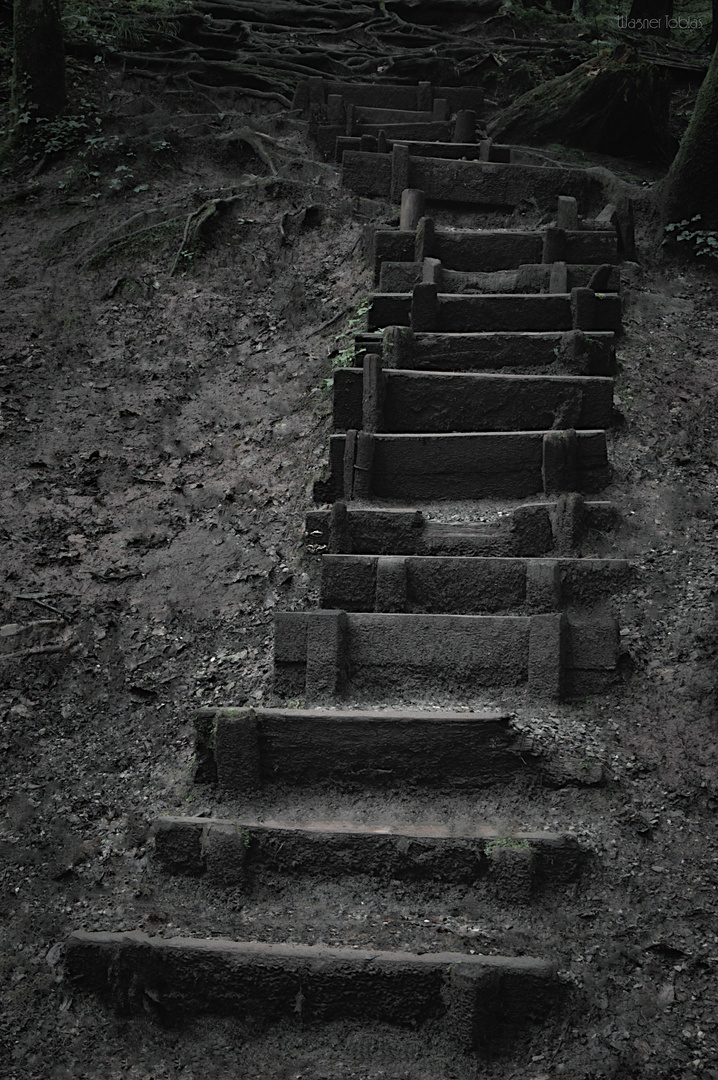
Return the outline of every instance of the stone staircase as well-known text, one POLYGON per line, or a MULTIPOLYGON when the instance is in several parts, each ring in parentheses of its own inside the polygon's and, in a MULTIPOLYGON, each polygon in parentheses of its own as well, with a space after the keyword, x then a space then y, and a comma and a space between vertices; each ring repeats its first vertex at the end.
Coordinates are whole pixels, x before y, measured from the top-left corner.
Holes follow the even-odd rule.
MULTIPOLYGON (((248 899, 268 873, 304 882, 352 879, 465 887, 478 902, 496 907, 546 903, 546 919, 562 890, 579 880, 586 857, 570 830, 501 827, 503 791, 533 791, 534 815, 540 817, 542 789, 601 782, 595 771, 572 771, 528 746, 513 723, 514 711, 600 692, 618 679, 619 641, 616 600, 632 579, 628 561, 586 556, 592 538, 616 525, 616 509, 599 496, 611 477, 605 430, 611 425, 615 338, 621 328, 619 262, 632 248, 631 218, 601 204, 600 184, 584 170, 547 164, 535 153, 476 141, 482 94, 472 89, 345 84, 318 79, 301 86, 294 105, 304 111, 325 156, 340 155, 345 187, 358 196, 388 199, 401 208, 399 229, 375 229, 366 242, 376 281, 365 331, 357 336, 353 367, 336 370, 328 472, 314 487, 320 507, 307 515, 307 549, 321 560, 320 608, 276 613, 274 657, 276 708, 207 709, 197 715, 197 780, 215 786, 226 812, 220 816, 166 817, 156 823, 154 858, 164 873, 208 882, 222 894, 248 899), (456 206, 476 216, 528 200, 556 214, 551 226, 529 230, 450 227, 456 206), (327 815, 332 792, 348 792, 367 805, 347 820, 327 815), (408 812, 382 814, 382 796, 395 803, 398 794, 408 812), (456 815, 456 797, 471 798, 470 822, 456 815)), ((551 956, 502 955, 339 945, 82 932, 70 937, 66 957, 69 976, 129 1012, 148 1011, 160 1019, 206 1013, 317 1023, 342 1019, 421 1028, 463 1052, 498 1053, 514 1047, 523 1030, 558 1016, 567 993, 551 956)))

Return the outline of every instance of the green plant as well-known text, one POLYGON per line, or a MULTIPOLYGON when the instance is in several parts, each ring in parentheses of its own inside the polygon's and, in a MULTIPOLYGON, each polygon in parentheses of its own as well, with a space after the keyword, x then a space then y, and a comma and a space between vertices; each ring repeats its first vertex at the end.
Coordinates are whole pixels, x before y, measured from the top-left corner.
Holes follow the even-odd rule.
MULTIPOLYGON (((333 347, 330 353, 330 357, 333 371, 340 368, 352 367, 355 360, 355 336, 366 328, 366 316, 371 307, 371 301, 366 298, 361 300, 355 309, 349 315, 343 329, 335 336, 333 347)), ((320 388, 324 390, 330 389, 333 384, 333 376, 329 376, 320 383, 320 388)))
POLYGON ((528 840, 516 838, 506 837, 493 840, 486 844, 485 851, 486 856, 490 857, 495 853, 502 850, 525 851, 531 851, 531 846, 528 840))
POLYGON ((334 339, 334 348, 332 352, 332 365, 333 369, 353 366, 355 352, 354 337, 366 327, 366 317, 371 307, 371 300, 365 299, 359 303, 354 312, 350 314, 345 327, 334 339))
POLYGON ((176 36, 180 29, 175 17, 181 6, 174 0, 127 0, 101 6, 89 0, 67 0, 62 16, 63 30, 67 40, 87 46, 98 53, 94 58, 96 63, 101 61, 104 53, 113 53, 125 48, 135 48, 145 46, 157 37, 176 36))
POLYGON ((248 850, 250 846, 250 835, 248 830, 244 827, 235 824, 235 830, 240 838, 245 849, 248 850))
POLYGON ((663 241, 663 245, 684 244, 684 250, 694 257, 703 257, 718 259, 718 231, 700 228, 701 214, 679 222, 668 223, 665 227, 666 236, 663 241))

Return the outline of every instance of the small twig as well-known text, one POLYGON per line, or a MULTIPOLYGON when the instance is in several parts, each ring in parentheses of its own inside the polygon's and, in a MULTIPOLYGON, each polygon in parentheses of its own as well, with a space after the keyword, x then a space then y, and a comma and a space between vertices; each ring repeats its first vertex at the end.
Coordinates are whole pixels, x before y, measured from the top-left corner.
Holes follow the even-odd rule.
POLYGON ((42 646, 36 646, 6 654, 0 654, 0 662, 44 654, 53 654, 63 652, 76 644, 75 640, 61 644, 42 646))
POLYGON ((331 326, 351 311, 351 308, 347 307, 326 322, 322 324, 315 330, 308 335, 308 338, 312 338, 331 326))
POLYGON ((59 615, 64 619, 65 617, 63 612, 59 609, 37 597, 31 594, 17 594, 14 599, 30 601, 59 615))
POLYGON ((197 212, 193 211, 186 218, 183 235, 177 252, 170 270, 170 277, 174 276, 180 259, 184 251, 190 229, 197 212))

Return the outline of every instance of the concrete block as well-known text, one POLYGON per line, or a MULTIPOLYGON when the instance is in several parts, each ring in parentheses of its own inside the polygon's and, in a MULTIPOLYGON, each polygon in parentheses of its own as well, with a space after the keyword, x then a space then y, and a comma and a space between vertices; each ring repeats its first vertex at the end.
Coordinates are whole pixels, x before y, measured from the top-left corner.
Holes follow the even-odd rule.
POLYGON ((416 232, 414 248, 414 260, 419 263, 423 263, 424 258, 434 257, 433 252, 435 244, 435 235, 436 231, 434 221, 431 217, 421 216, 416 226, 416 232))
POLYGON ((356 457, 354 466, 353 497, 359 499, 368 499, 372 493, 373 487, 373 471, 375 451, 375 435, 366 431, 359 431, 357 435, 356 457))
POLYGON ((557 225, 559 229, 576 231, 579 227, 579 220, 577 200, 573 197, 559 196, 557 200, 557 225))
POLYGON ((433 93, 431 83, 427 81, 419 81, 416 90, 416 108, 426 110, 432 108, 433 98, 433 93))
POLYGON ((350 520, 346 504, 343 500, 336 500, 331 508, 327 541, 327 546, 330 553, 343 554, 350 554, 353 550, 350 520))
POLYGON ((385 380, 383 372, 381 354, 367 353, 364 360, 362 376, 362 421, 361 426, 364 432, 375 433, 383 430, 383 415, 385 392, 385 380))
POLYGON ((566 235, 563 229, 552 227, 548 227, 545 231, 543 241, 542 258, 542 262, 551 264, 558 261, 562 261, 566 259, 566 235))
POLYGON ((398 556, 379 556, 376 565, 376 580, 374 606, 374 610, 378 612, 405 612, 407 603, 407 575, 406 558, 398 556))
POLYGON ((217 765, 217 778, 220 786, 239 795, 245 796, 255 794, 261 787, 261 769, 258 722, 256 713, 251 709, 245 710, 218 710, 216 714, 215 754, 217 765))
POLYGON ((208 878, 215 884, 222 886, 244 886, 246 875, 246 863, 249 845, 249 834, 231 824, 209 822, 205 829, 203 846, 208 878))
POLYGON ((342 694, 346 683, 348 660, 348 625, 346 612, 342 610, 320 610, 310 613, 307 623, 306 666, 306 698, 311 701, 330 700, 342 694))
POLYGON ((436 328, 439 308, 437 284, 429 282, 422 282, 414 287, 411 298, 410 321, 411 329, 415 332, 431 331, 436 328))
POLYGON ((422 281, 425 283, 431 283, 436 285, 438 291, 443 291, 442 287, 443 283, 442 266, 441 261, 435 258, 425 257, 422 266, 422 281))
POLYGON ((552 431, 543 434, 543 461, 542 465, 543 489, 547 495, 576 490, 578 486, 578 450, 576 430, 552 431))
POLYGON ((448 120, 450 113, 448 100, 445 98, 434 98, 433 104, 432 115, 433 120, 440 122, 448 120))
POLYGON ((563 555, 570 555, 578 548, 586 527, 586 520, 585 501, 582 495, 575 491, 560 493, 553 513, 552 526, 555 547, 558 554, 563 555))
POLYGON ((198 875, 204 872, 205 866, 202 842, 203 836, 203 825, 196 821, 179 823, 174 819, 159 819, 155 826, 154 845, 154 856, 156 861, 164 871, 177 874, 198 875))
POLYGON ((565 614, 544 614, 531 616, 529 640, 528 675, 528 689, 532 696, 542 699, 556 701, 560 700, 563 691, 564 671, 566 659, 568 629, 565 614))
POLYGON ((539 613, 555 612, 561 607, 561 571, 559 563, 554 559, 529 559, 526 564, 526 602, 528 607, 539 613))
POLYGON ((476 112, 472 110, 459 110, 456 115, 452 141, 459 144, 475 143, 476 139, 476 112))
POLYGON ((463 1051, 471 1050, 487 1057, 498 1057, 514 1051, 517 1038, 527 1021, 534 1022, 545 1020, 564 998, 565 992, 558 982, 547 978, 547 973, 527 963, 528 958, 516 958, 513 970, 470 970, 456 966, 451 970, 443 995, 447 1013, 448 1026, 456 1043, 463 1051))
POLYGON ((571 292, 571 306, 572 328, 576 330, 588 331, 597 328, 596 311, 596 296, 591 288, 573 288, 571 292))
POLYGON ((304 697, 305 691, 308 612, 280 612, 275 614, 274 623, 274 689, 279 696, 287 698, 304 697))
POLYGON ((501 904, 524 904, 530 902, 536 890, 538 861, 535 851, 527 841, 513 841, 509 839, 496 841, 487 845, 486 853, 489 866, 489 883, 492 891, 501 904))
POLYGON ((399 227, 401 231, 411 231, 416 229, 425 212, 425 194, 422 190, 405 186, 400 192, 400 223, 399 227))
POLYGON ((352 500, 354 496, 354 471, 356 456, 358 433, 358 429, 354 428, 349 428, 346 433, 343 455, 342 466, 342 494, 346 500, 352 500))
POLYGON ((410 327, 398 326, 389 326, 384 329, 382 337, 382 363, 384 368, 408 368, 412 366, 414 351, 414 333, 410 327))
POLYGON ((400 204, 403 191, 410 188, 410 168, 409 149, 405 144, 394 143, 391 155, 391 175, 389 196, 392 203, 400 204))
POLYGON ((553 294, 566 294, 568 291, 568 277, 567 266, 565 262, 557 261, 552 264, 551 269, 549 283, 549 292, 553 294))
POLYGON ((345 109, 343 97, 339 94, 329 94, 327 97, 327 122, 331 125, 341 125, 345 123, 345 109))

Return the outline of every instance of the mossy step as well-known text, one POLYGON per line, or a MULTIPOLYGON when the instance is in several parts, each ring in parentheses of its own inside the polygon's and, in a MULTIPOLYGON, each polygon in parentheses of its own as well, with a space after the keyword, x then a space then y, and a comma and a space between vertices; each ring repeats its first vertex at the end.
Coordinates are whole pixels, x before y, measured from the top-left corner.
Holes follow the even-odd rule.
POLYGON ((616 619, 609 615, 570 616, 560 613, 525 615, 478 615, 366 612, 322 609, 314 612, 275 612, 274 689, 281 698, 325 702, 346 697, 377 702, 390 693, 422 696, 440 689, 456 701, 485 688, 496 690, 521 687, 534 700, 552 701, 599 692, 614 684, 618 675, 619 635, 616 619))
POLYGON ((469 832, 442 827, 370 826, 323 820, 300 824, 277 821, 254 822, 246 820, 167 816, 158 819, 154 826, 154 859, 165 872, 197 876, 205 875, 218 884, 250 889, 255 876, 266 870, 336 879, 348 875, 367 875, 389 879, 469 884, 482 888, 510 903, 524 901, 546 884, 562 884, 578 879, 584 858, 575 836, 568 833, 523 832, 507 835, 490 826, 476 826, 469 832))
MULTIPOLYGON (((547 235, 545 230, 496 230, 444 229, 434 226, 432 219, 425 219, 418 231, 380 228, 368 229, 365 238, 365 248, 368 259, 375 268, 375 281, 378 283, 382 262, 410 263, 428 257, 437 258, 447 270, 471 273, 514 270, 523 265, 543 263, 547 235), (427 220, 432 222, 427 230, 427 220)), ((601 229, 566 229, 564 233, 562 257, 567 264, 615 264, 621 261, 618 248, 618 237, 615 230, 601 229)))
POLYGON ((471 955, 446 952, 417 954, 315 946, 206 939, 150 937, 141 932, 114 933, 78 931, 70 935, 65 947, 65 968, 71 980, 115 1005, 122 1014, 149 1013, 166 1022, 196 1015, 223 1015, 254 1022, 258 1028, 283 1019, 303 1023, 344 1019, 406 1026, 431 1025, 437 1034, 465 1048, 480 1050, 509 1044, 526 1025, 547 1019, 565 997, 553 964, 537 958, 471 955))
POLYGON ((549 429, 554 426, 588 429, 608 428, 613 422, 613 379, 604 377, 425 372, 379 367, 375 376, 369 366, 336 369, 333 380, 333 417, 335 432, 361 428, 388 433, 420 434, 427 433, 523 431, 549 429), (373 400, 367 393, 372 376, 376 384, 373 400))
POLYGON ((306 539, 311 553, 386 555, 528 557, 578 551, 588 537, 609 533, 616 527, 619 517, 617 506, 607 501, 586 501, 574 494, 556 502, 528 503, 503 509, 489 521, 451 521, 433 520, 419 509, 363 506, 337 501, 331 510, 311 510, 306 517, 306 539))
POLYGON ((608 598, 627 587, 632 577, 629 561, 617 559, 531 559, 504 557, 388 556, 348 554, 326 554, 322 557, 321 606, 355 612, 383 611, 470 614, 525 611, 538 613, 605 605, 608 598))
POLYGON ((546 368, 569 374, 607 376, 615 374, 615 334, 611 331, 483 331, 463 333, 416 332, 407 326, 391 326, 381 332, 363 333, 356 337, 356 365, 362 365, 368 352, 381 353, 385 368, 447 372, 497 372, 507 368, 546 368))

